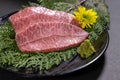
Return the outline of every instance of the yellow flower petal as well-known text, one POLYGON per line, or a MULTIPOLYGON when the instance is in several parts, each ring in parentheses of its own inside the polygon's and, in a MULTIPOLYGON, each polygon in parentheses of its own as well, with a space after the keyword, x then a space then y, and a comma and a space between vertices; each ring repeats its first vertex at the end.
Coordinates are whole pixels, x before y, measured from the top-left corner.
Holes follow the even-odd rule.
POLYGON ((92 9, 88 9, 88 10, 84 7, 78 7, 78 11, 75 11, 73 12, 75 16, 74 17, 82 26, 80 27, 85 28, 91 28, 91 24, 92 26, 95 22, 96 24, 96 21, 98 17, 96 12, 92 9))

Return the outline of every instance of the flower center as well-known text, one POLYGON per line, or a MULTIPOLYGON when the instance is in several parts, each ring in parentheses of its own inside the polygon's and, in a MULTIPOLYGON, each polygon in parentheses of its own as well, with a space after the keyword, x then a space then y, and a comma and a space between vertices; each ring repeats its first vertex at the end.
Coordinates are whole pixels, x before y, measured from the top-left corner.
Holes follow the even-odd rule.
POLYGON ((83 14, 83 18, 89 20, 89 16, 85 14, 83 14))

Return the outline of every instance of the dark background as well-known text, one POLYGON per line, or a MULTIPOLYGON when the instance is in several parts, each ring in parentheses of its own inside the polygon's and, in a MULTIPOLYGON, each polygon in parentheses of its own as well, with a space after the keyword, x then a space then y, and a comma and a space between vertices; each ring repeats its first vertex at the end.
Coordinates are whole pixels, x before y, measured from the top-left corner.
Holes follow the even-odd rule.
MULTIPOLYGON (((120 37, 120 5, 119 7, 120 3, 120 0, 106 0, 107 5, 108 3, 110 14, 111 20, 111 24, 109 32, 110 37, 110 41, 109 46, 106 52, 106 53, 103 54, 101 58, 100 58, 92 64, 89 66, 83 69, 73 73, 67 75, 54 77, 53 79, 53 77, 37 78, 23 78, 10 73, 6 73, 6 72, 0 69, 0 80, 120 80, 120 41, 119 43, 120 37)), ((22 7, 20 6, 24 4, 29 0, 0 0, 0 17, 11 12, 18 10, 22 7)))

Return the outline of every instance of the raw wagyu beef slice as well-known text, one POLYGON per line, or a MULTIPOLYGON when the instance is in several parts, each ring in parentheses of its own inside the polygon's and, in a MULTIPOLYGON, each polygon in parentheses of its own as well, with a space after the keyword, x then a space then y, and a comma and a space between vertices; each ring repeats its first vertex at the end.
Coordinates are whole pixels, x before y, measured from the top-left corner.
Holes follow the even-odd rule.
POLYGON ((11 21, 16 33, 18 33, 28 28, 29 26, 27 25, 31 25, 35 23, 40 21, 43 22, 50 22, 48 21, 55 22, 61 22, 70 23, 74 25, 78 25, 77 21, 73 19, 73 15, 62 11, 51 10, 43 7, 28 7, 16 13, 11 16, 10 16, 9 20, 11 21))
POLYGON ((35 23, 29 26, 29 28, 24 31, 20 33, 16 34, 16 41, 19 48, 22 52, 37 52, 35 51, 44 52, 50 52, 55 51, 62 50, 73 47, 79 45, 82 41, 86 39, 88 35, 88 33, 83 30, 79 27, 68 23, 52 22, 39 22, 35 23))

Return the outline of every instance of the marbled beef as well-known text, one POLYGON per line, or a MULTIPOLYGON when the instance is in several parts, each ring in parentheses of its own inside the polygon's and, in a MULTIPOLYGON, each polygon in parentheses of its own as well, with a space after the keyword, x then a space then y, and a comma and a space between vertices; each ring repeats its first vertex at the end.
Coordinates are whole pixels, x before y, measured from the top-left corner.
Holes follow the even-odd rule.
POLYGON ((77 21, 73 19, 73 15, 62 11, 58 11, 52 10, 42 7, 28 7, 16 13, 11 16, 10 16, 9 20, 10 20, 16 33, 15 39, 17 44, 19 48, 22 52, 49 52, 62 50, 70 48, 78 45, 87 38, 88 34, 88 33, 80 28, 77 21))
POLYGON ((87 38, 88 34, 88 33, 83 30, 79 27, 68 23, 56 22, 38 22, 36 23, 35 23, 29 26, 29 28, 22 32, 17 34, 16 36, 16 40, 19 48, 22 52, 48 52, 62 50, 73 47, 79 45, 80 45, 81 42, 87 38))
POLYGON ((62 11, 58 11, 49 9, 42 7, 28 7, 20 11, 15 14, 14 14, 9 18, 12 23, 12 24, 14 27, 16 33, 18 33, 24 30, 30 26, 27 25, 31 25, 35 23, 40 21, 43 22, 50 22, 48 21, 57 22, 61 22, 70 23, 76 25, 78 25, 77 20, 76 22, 73 18, 73 15, 62 11))

